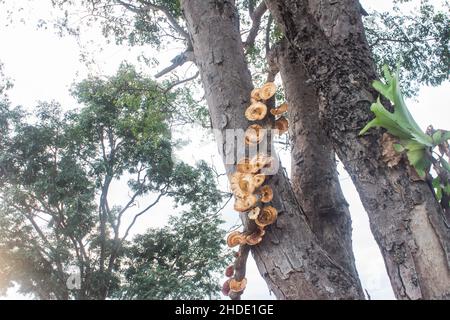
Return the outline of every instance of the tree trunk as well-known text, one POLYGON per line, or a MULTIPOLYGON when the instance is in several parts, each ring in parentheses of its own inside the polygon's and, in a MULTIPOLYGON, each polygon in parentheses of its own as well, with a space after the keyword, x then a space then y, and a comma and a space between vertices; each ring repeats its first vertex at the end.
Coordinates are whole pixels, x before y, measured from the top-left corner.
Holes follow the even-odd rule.
POLYGON ((375 69, 365 37, 361 19, 359 2, 355 0, 329 1, 308 0, 266 0, 268 7, 293 47, 318 91, 322 126, 326 131, 337 153, 353 180, 369 217, 372 231, 380 247, 395 294, 400 299, 450 299, 450 238, 449 225, 444 219, 442 211, 426 182, 411 182, 406 163, 390 169, 381 159, 381 130, 371 130, 369 134, 363 137, 358 136, 359 131, 373 116, 369 110, 370 103, 378 96, 371 87, 371 83, 376 77, 375 69))
MULTIPOLYGON (((361 297, 359 282, 347 272, 323 250, 308 224, 304 214, 297 202, 284 171, 280 169, 277 174, 269 178, 268 183, 274 191, 273 206, 280 212, 277 222, 268 228, 263 240, 259 245, 252 247, 252 252, 260 272, 278 299, 353 299, 361 297)), ((230 141, 224 140, 226 129, 246 129, 250 123, 244 118, 244 112, 250 101, 250 92, 253 87, 249 70, 245 61, 239 27, 239 19, 234 1, 230 0, 182 0, 181 4, 192 43, 196 63, 199 69, 212 122, 213 128, 220 130, 222 134, 218 141, 219 150, 224 159, 235 152, 230 141)), ((224 163, 229 174, 235 170, 235 165, 224 163)), ((249 225, 245 215, 241 215, 245 225, 249 225)))
POLYGON ((357 279, 359 279, 355 264, 352 247, 352 233, 350 212, 339 183, 334 150, 319 122, 319 105, 316 94, 315 89, 308 79, 303 66, 298 60, 296 51, 283 39, 274 49, 275 62, 278 64, 289 107, 288 114, 290 123, 291 153, 291 178, 293 190, 307 217, 310 225, 325 251, 357 279))

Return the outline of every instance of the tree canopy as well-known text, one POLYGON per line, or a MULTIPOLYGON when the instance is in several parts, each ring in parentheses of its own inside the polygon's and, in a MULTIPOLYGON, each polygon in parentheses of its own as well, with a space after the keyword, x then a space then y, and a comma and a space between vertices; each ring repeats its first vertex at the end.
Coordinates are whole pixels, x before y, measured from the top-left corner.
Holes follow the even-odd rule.
POLYGON ((226 263, 221 248, 223 244, 223 232, 219 227, 221 221, 216 214, 222 202, 222 194, 217 188, 214 173, 204 161, 191 166, 175 158, 172 151, 177 145, 171 138, 170 127, 174 95, 164 93, 155 82, 140 75, 131 66, 123 65, 115 75, 106 79, 90 78, 78 83, 72 92, 84 107, 63 113, 62 107, 55 102, 39 104, 32 115, 19 108, 11 108, 4 99, 1 106, 0 179, 0 226, 1 288, 3 292, 14 282, 18 283, 22 293, 31 293, 40 298, 104 298, 114 296, 127 296, 147 298, 170 297, 188 297, 194 292, 193 297, 211 297, 217 295, 216 271, 226 263), (184 213, 178 218, 171 218, 171 227, 149 231, 130 240, 132 229, 145 213, 149 215, 162 197, 172 198, 176 206, 184 207, 184 213), (80 272, 82 288, 73 291, 67 290, 66 281, 73 272, 80 272), (142 278, 148 278, 145 283, 153 287, 153 293, 142 294, 137 284, 142 278), (197 286, 189 291, 180 292, 180 287, 192 287, 191 273, 194 273, 197 286), (198 227, 211 233, 211 239, 207 240, 208 235, 199 232, 198 227), (116 200, 118 187, 120 191, 122 204, 116 200), (150 255, 142 256, 141 247, 150 255), (158 264, 163 259, 166 265, 158 264), (206 245, 202 249, 197 243, 206 245))

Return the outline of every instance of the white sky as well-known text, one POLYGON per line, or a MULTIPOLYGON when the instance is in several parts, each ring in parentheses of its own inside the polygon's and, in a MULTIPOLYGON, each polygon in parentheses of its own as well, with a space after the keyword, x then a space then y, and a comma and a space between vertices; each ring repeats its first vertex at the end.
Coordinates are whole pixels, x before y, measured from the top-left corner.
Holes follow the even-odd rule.
MULTIPOLYGON (((107 45, 98 30, 91 30, 87 38, 92 39, 97 43, 95 50, 96 66, 88 68, 79 60, 80 49, 75 38, 69 37, 60 38, 50 30, 36 30, 35 23, 17 24, 4 27, 5 11, 0 9, 0 61, 4 63, 6 74, 14 79, 14 88, 8 93, 13 105, 21 105, 32 109, 38 101, 58 100, 65 108, 73 108, 76 104, 75 100, 70 96, 68 91, 74 81, 83 79, 90 71, 106 75, 115 73, 121 61, 136 62, 137 57, 144 49, 147 54, 152 50, 147 47, 130 49, 124 46, 107 45)), ((381 256, 369 228, 368 219, 353 185, 347 173, 340 167, 340 181, 351 211, 353 223, 353 243, 357 266, 363 286, 369 293, 373 299, 393 299, 393 295, 381 256)), ((450 99, 449 83, 438 87, 422 87, 416 101, 407 101, 412 113, 423 128, 432 123, 435 128, 449 128, 450 110, 448 106, 450 99)), ((207 136, 200 137, 197 131, 189 130, 181 134, 192 139, 192 143, 177 154, 193 163, 202 158, 213 164, 222 172, 223 166, 214 142, 207 136)), ((260 276, 253 259, 249 259, 247 273, 248 285, 242 299, 272 299, 266 285, 260 276)), ((165 224, 168 214, 173 212, 169 201, 163 201, 146 217, 141 220, 135 231, 140 232, 151 226, 160 226, 165 224)), ((32 0, 33 7, 22 15, 32 22, 37 18, 48 17, 50 10, 49 1, 32 0)), ((360 1, 366 9, 390 10, 391 1, 383 0, 371 1, 360 1)), ((164 53, 158 56, 163 67, 172 58, 180 52, 182 48, 169 46, 164 53)), ((223 212, 227 228, 239 221, 231 203, 223 212)), ((117 185, 111 199, 125 200, 127 195, 120 193, 121 188, 117 185)), ((14 289, 10 289, 6 299, 21 299, 28 298, 18 294, 14 289)), ((286 168, 290 167, 288 154, 281 155, 283 164, 286 168)), ((151 75, 158 70, 143 69, 151 75)))

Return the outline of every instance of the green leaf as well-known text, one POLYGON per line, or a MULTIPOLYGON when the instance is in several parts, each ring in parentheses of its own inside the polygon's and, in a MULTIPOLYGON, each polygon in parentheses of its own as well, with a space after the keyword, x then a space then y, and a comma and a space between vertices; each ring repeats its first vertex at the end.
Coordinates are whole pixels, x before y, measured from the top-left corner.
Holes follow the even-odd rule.
POLYGON ((445 131, 445 133, 443 135, 442 139, 443 141, 450 140, 450 131, 445 131))
POLYGON ((447 193, 445 194, 450 195, 450 184, 446 184, 444 188, 443 189, 444 193, 447 193))
POLYGON ((431 163, 427 156, 426 151, 426 147, 418 142, 410 140, 406 143, 405 147, 407 150, 406 154, 409 162, 416 170, 418 174, 421 178, 425 178, 426 174, 428 171, 431 163))
POLYGON ((414 140, 426 146, 433 147, 432 138, 423 132, 415 121, 407 108, 402 95, 400 87, 398 83, 398 74, 391 75, 386 65, 383 69, 387 83, 386 84, 376 80, 372 83, 374 88, 393 103, 394 108, 394 112, 392 113, 385 109, 381 103, 379 96, 376 102, 372 104, 371 111, 377 116, 371 121, 361 130, 360 135, 365 134, 371 127, 380 127, 384 128, 393 135, 401 139, 409 139, 414 140))
MULTIPOLYGON (((434 146, 434 141, 432 137, 424 133, 415 121, 406 106, 398 81, 398 71, 393 76, 389 71, 388 67, 384 65, 383 70, 386 83, 379 81, 373 81, 373 87, 392 103, 394 108, 394 112, 388 111, 382 104, 379 97, 371 106, 371 111, 375 114, 375 118, 371 121, 361 130, 360 134, 366 133, 370 128, 377 127, 381 127, 385 129, 392 135, 401 140, 401 145, 394 145, 396 152, 402 152, 406 150, 407 157, 410 163, 416 170, 420 177, 424 178, 429 169, 430 165, 426 149, 434 146)), ((443 138, 438 134, 435 138, 443 138)))
POLYGON ((393 147, 396 152, 400 153, 406 150, 405 149, 401 144, 393 144, 393 147))
POLYGON ((443 141, 443 137, 442 130, 438 130, 433 134, 432 138, 433 140, 433 144, 435 145, 438 145, 442 143, 443 141))
POLYGON ((439 177, 437 177, 433 179, 432 182, 432 186, 435 188, 439 188, 440 186, 440 181, 439 177))
POLYGON ((440 159, 440 162, 443 168, 446 169, 450 174, 450 165, 442 156, 440 159))

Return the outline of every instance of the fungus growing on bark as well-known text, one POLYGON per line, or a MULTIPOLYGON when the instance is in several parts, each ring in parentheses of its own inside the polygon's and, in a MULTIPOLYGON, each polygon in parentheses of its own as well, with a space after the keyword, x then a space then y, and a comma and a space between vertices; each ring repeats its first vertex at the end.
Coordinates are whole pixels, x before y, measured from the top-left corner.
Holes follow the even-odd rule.
POLYGON ((257 124, 252 124, 254 125, 249 126, 246 131, 245 134, 245 143, 250 145, 251 144, 257 144, 261 142, 263 138, 263 135, 261 131, 264 129, 259 125, 257 124))
POLYGON ((259 187, 263 184, 265 180, 265 175, 263 174, 257 174, 253 176, 253 183, 256 189, 257 188, 259 187))
POLYGON ((245 113, 245 117, 249 120, 252 121, 261 120, 266 116, 267 112, 267 107, 264 103, 260 102, 255 102, 257 103, 253 103, 246 109, 245 113))
POLYGON ((273 116, 281 115, 286 112, 287 112, 288 108, 288 104, 287 103, 283 103, 275 109, 271 109, 270 112, 273 116))
POLYGON ((286 132, 288 131, 288 121, 285 117, 281 117, 275 121, 275 130, 276 128, 279 132, 279 135, 281 135, 286 132))
POLYGON ((234 273, 234 267, 233 265, 230 265, 226 268, 225 272, 225 276, 230 277, 232 277, 234 273))
POLYGON ((256 224, 261 227, 264 227, 271 224, 275 222, 277 218, 277 211, 274 207, 270 206, 265 206, 267 207, 263 207, 260 213, 255 221, 256 224))
POLYGON ((237 198, 245 198, 249 193, 253 193, 255 189, 254 183, 253 183, 251 174, 246 174, 238 172, 234 172, 230 178, 231 190, 237 198))
POLYGON ((273 159, 269 156, 265 154, 259 153, 253 157, 250 161, 250 163, 253 167, 254 173, 270 165, 273 159))
POLYGON ((249 159, 250 158, 245 157, 238 161, 236 168, 238 172, 243 173, 252 173, 254 170, 254 166, 249 159))
POLYGON ((241 212, 245 212, 249 210, 255 206, 257 202, 257 200, 256 196, 252 194, 248 194, 241 198, 237 198, 234 205, 234 209, 237 211, 241 212))
POLYGON ((253 100, 257 101, 261 100, 260 93, 260 89, 258 88, 256 88, 251 91, 251 99, 255 99, 253 100))
POLYGON ((227 245, 231 248, 241 244, 244 244, 245 242, 245 237, 242 233, 238 231, 233 231, 235 232, 230 233, 227 238, 227 245))
POLYGON ((264 229, 262 228, 258 228, 251 234, 246 236, 245 239, 246 243, 249 245, 256 245, 262 241, 262 238, 265 233, 264 229))
POLYGON ((266 100, 270 99, 276 92, 276 85, 272 82, 267 82, 260 88, 259 95, 262 98, 260 99, 266 100))
POLYGON ((242 292, 245 289, 247 282, 246 278, 245 278, 240 281, 238 281, 235 279, 231 279, 229 283, 230 291, 238 293, 238 292, 242 292))
POLYGON ((245 193, 249 194, 254 192, 256 188, 256 186, 253 180, 253 177, 248 175, 242 175, 240 180, 239 181, 239 188, 245 193))
POLYGON ((231 279, 227 279, 223 284, 222 289, 221 291, 224 296, 228 296, 230 292, 230 283, 231 279))
POLYGON ((256 208, 251 209, 248 214, 248 218, 252 220, 255 220, 258 216, 260 212, 261 209, 258 207, 254 207, 256 208))
POLYGON ((270 202, 273 198, 273 192, 272 188, 268 185, 262 186, 258 193, 260 196, 260 201, 264 203, 270 202))

